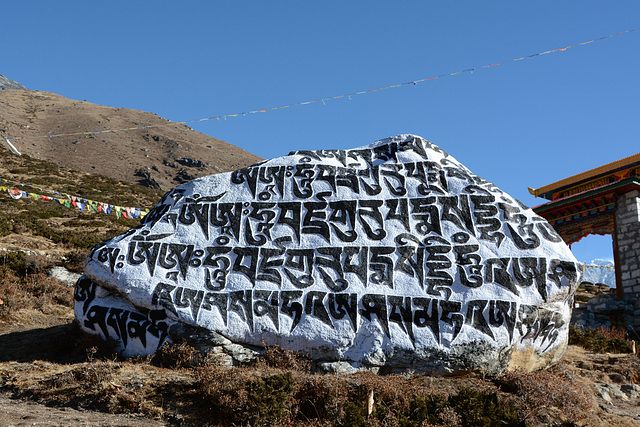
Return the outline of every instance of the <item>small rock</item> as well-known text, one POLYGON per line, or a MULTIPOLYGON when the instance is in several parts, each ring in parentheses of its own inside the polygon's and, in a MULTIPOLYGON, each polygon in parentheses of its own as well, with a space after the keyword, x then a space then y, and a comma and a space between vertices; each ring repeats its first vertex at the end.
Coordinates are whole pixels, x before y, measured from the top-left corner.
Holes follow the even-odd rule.
POLYGON ((613 403, 608 391, 607 387, 603 385, 595 384, 595 386, 596 390, 603 400, 608 403, 612 405, 613 403))
POLYGON ((366 367, 361 365, 361 364, 344 361, 338 361, 336 362, 321 362, 317 363, 317 367, 322 371, 327 373, 344 374, 351 374, 359 372, 368 371, 375 373, 379 372, 379 367, 366 367))
POLYGON ((625 382, 625 377, 622 375, 618 373, 613 373, 609 375, 610 380, 614 383, 619 384, 623 384, 621 383, 625 382))
POLYGON ((325 372, 329 373, 346 374, 352 374, 358 372, 358 369, 350 363, 345 361, 340 361, 336 362, 321 362, 317 364, 318 368, 325 372))
POLYGON ((626 394, 629 398, 634 399, 640 396, 640 385, 634 384, 624 384, 620 386, 622 392, 626 394))
POLYGON ((169 336, 173 342, 178 342, 185 341, 199 352, 206 353, 221 353, 223 350, 223 346, 231 344, 231 341, 216 332, 184 324, 177 323, 170 326, 168 332, 169 336))
POLYGON ((608 387, 610 391, 610 394, 617 398, 618 398, 628 402, 629 398, 626 394, 622 392, 621 387, 619 384, 607 384, 608 387))
POLYGON ((240 363, 248 363, 256 359, 259 355, 259 353, 246 347, 239 344, 232 344, 234 343, 223 346, 225 352, 232 357, 235 362, 240 363))
POLYGON ((48 276, 55 278, 63 282, 68 286, 73 286, 78 280, 81 276, 81 274, 75 273, 70 271, 63 267, 57 266, 59 267, 53 267, 49 272, 48 276))

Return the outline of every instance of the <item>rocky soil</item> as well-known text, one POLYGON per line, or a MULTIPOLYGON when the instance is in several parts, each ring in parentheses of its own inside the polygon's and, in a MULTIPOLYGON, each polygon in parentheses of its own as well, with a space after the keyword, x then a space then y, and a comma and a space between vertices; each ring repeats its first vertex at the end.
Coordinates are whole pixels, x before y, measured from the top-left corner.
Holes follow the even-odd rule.
MULTIPOLYGON (((68 344, 70 337, 76 337, 70 309, 47 315, 36 312, 21 314, 21 323, 0 323, 0 426, 42 425, 47 426, 82 426, 89 425, 112 426, 136 426, 181 425, 185 424, 184 418, 171 416, 171 406, 178 402, 166 402, 165 412, 137 414, 115 414, 73 404, 73 397, 61 396, 59 400, 52 396, 46 397, 42 389, 30 396, 29 388, 36 390, 48 381, 62 381, 64 372, 72 372, 97 370, 105 362, 81 361, 77 353, 64 354, 60 352, 61 344, 68 344)), ((637 367, 637 356, 616 354, 595 354, 577 346, 570 346, 557 369, 583 389, 591 402, 587 419, 583 419, 576 425, 617 426, 632 426, 640 424, 640 385, 630 381, 628 373, 632 367, 637 367)), ((184 370, 162 369, 146 364, 119 362, 117 374, 108 381, 108 387, 127 389, 129 383, 138 384, 140 396, 148 396, 162 384, 166 387, 190 386, 194 382, 184 370)), ((483 382, 490 385, 490 379, 458 378, 433 378, 433 391, 447 393, 453 388, 463 386, 484 387, 483 382)), ((560 408, 548 407, 549 413, 559 412, 560 408)))

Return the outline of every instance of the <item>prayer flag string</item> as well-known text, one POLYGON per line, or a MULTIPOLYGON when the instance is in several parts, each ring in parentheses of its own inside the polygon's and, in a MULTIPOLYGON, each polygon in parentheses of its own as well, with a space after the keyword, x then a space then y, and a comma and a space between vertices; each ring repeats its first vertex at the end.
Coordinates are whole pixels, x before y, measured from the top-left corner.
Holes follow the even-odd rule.
POLYGON ((615 269, 615 266, 607 265, 591 265, 583 264, 583 267, 586 268, 590 268, 607 269, 611 269, 611 270, 615 269))
POLYGON ((110 214, 114 212, 118 218, 130 219, 133 218, 137 219, 142 218, 148 214, 149 209, 131 207, 119 206, 70 195, 61 193, 51 190, 45 190, 41 188, 13 181, 0 177, 0 183, 4 182, 19 186, 33 188, 43 192, 49 192, 50 196, 35 193, 0 185, 0 192, 7 192, 12 199, 19 199, 31 197, 35 200, 50 201, 56 202, 68 208, 74 207, 84 212, 96 212, 106 214, 110 214))
POLYGON ((533 58, 552 53, 564 52, 571 48, 580 46, 634 32, 640 30, 640 28, 635 28, 629 30, 579 43, 530 55, 454 72, 415 80, 379 88, 366 90, 308 101, 300 102, 287 105, 259 109, 240 113, 228 114, 184 121, 171 121, 161 124, 118 129, 112 129, 97 131, 90 131, 70 133, 51 134, 36 136, 26 136, 10 138, 5 137, 6 143, 16 151, 10 141, 32 138, 52 138, 64 136, 76 136, 109 133, 114 132, 155 128, 166 126, 170 126, 214 120, 218 120, 258 113, 262 113, 274 110, 306 105, 321 102, 324 104, 328 101, 360 95, 388 89, 396 88, 407 85, 416 85, 428 81, 483 69, 518 61, 533 58))

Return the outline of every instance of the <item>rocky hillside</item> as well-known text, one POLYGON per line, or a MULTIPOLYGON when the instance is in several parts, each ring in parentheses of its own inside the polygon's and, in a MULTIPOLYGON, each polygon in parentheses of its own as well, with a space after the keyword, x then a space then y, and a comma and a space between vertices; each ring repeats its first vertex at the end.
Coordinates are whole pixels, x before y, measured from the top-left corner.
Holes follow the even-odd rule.
POLYGON ((0 90, 16 89, 25 90, 27 89, 22 85, 15 81, 11 80, 4 76, 5 75, 0 74, 0 90))
MULTIPOLYGON (((73 100, 50 92, 23 90, 1 90, 0 95, 0 137, 11 138, 17 150, 34 158, 50 161, 64 167, 88 173, 101 175, 166 191, 178 184, 202 176, 235 170, 260 161, 259 157, 223 141, 197 132, 184 125, 173 125, 169 121, 154 114, 130 109, 103 106, 84 101, 73 100), (61 136, 49 138, 45 136, 88 132, 109 131, 101 133, 61 136), (145 126, 145 129, 123 130, 145 126)), ((0 84, 9 89, 14 89, 17 84, 5 78, 9 84, 0 79, 0 84)))

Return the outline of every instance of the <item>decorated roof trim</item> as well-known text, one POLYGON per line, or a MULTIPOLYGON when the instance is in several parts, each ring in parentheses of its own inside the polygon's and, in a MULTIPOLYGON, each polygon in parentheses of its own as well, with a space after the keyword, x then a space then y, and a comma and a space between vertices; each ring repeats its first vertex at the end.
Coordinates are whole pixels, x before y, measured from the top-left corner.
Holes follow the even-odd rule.
POLYGON ((530 194, 550 200, 558 199, 592 189, 607 185, 625 178, 626 172, 631 172, 636 167, 640 166, 640 153, 601 166, 544 186, 537 189, 529 188, 530 194), (604 181, 599 182, 598 178, 610 178, 609 182, 604 181))
POLYGON ((632 189, 640 189, 640 177, 630 177, 620 181, 614 182, 614 183, 592 189, 586 190, 582 192, 548 202, 532 208, 538 215, 548 210, 555 209, 559 206, 573 203, 581 199, 594 197, 602 193, 614 192, 617 194, 622 194, 627 191, 620 191, 629 187, 632 189))

